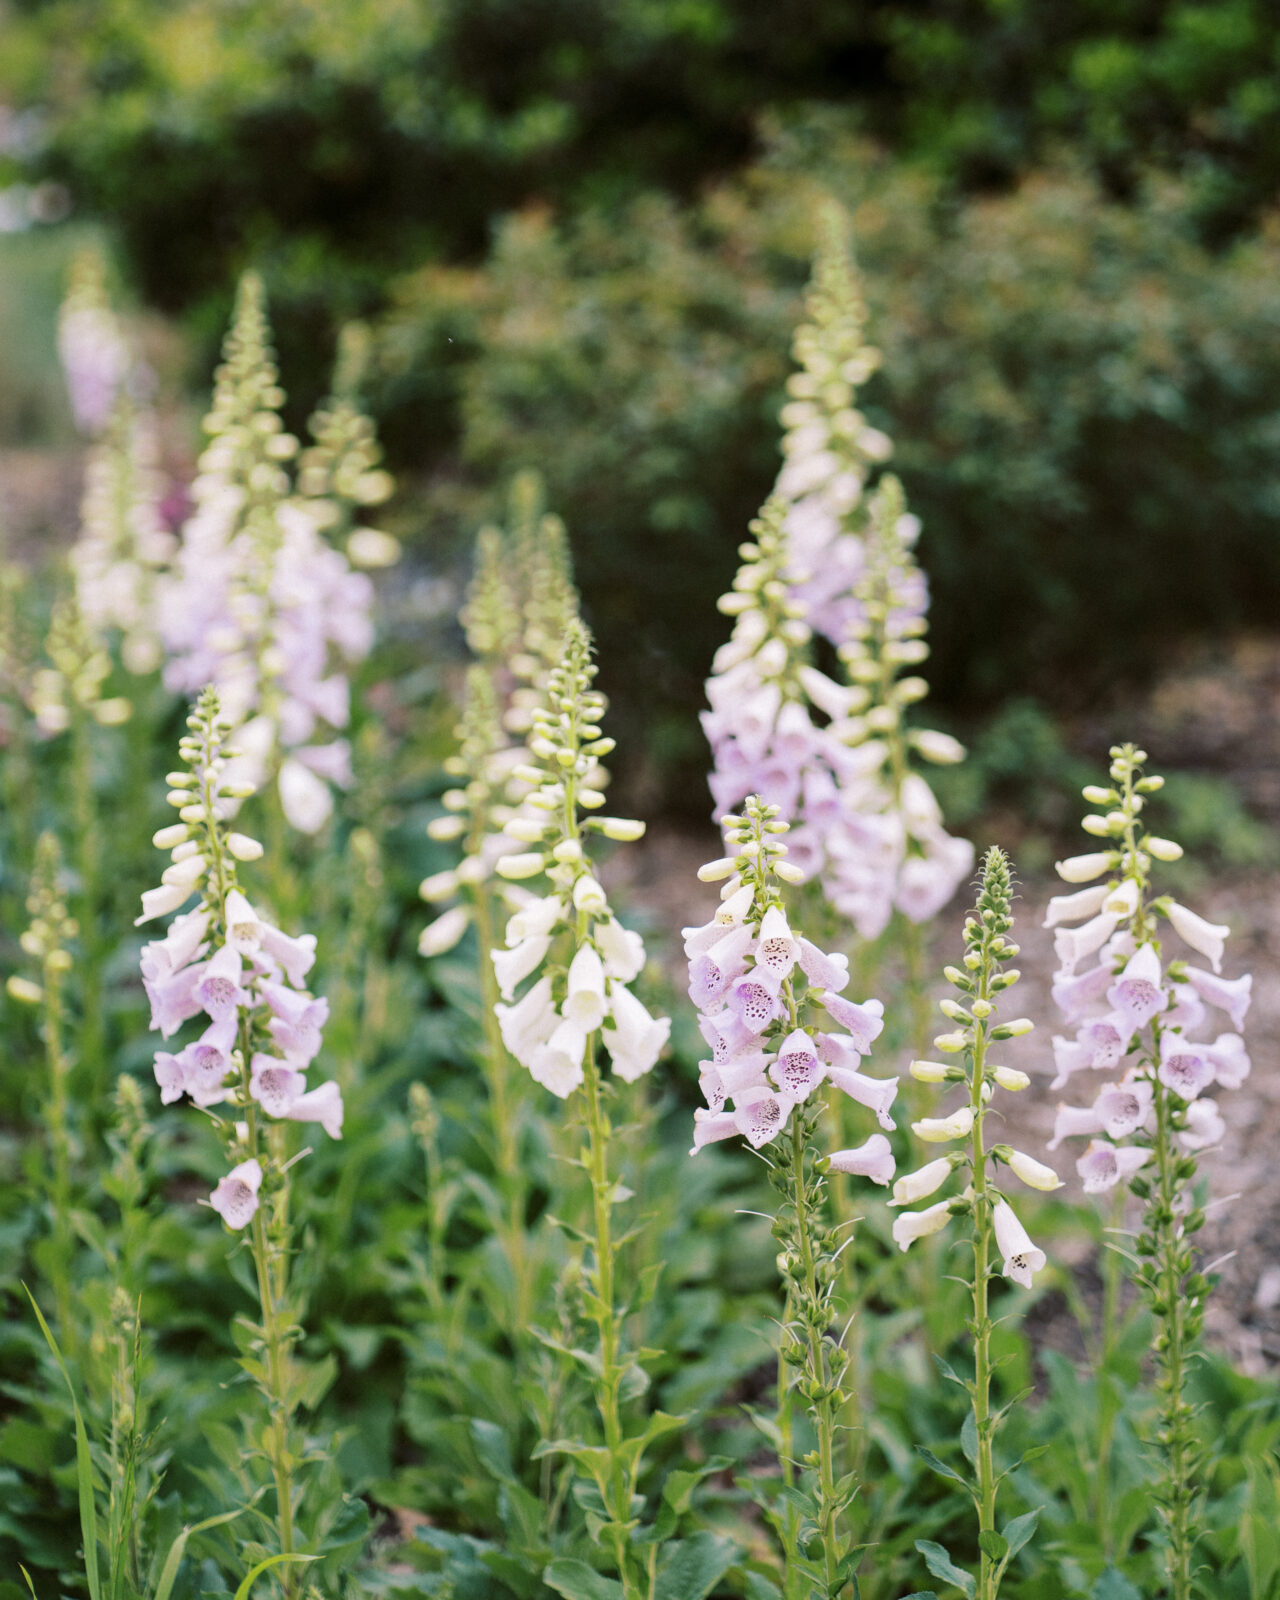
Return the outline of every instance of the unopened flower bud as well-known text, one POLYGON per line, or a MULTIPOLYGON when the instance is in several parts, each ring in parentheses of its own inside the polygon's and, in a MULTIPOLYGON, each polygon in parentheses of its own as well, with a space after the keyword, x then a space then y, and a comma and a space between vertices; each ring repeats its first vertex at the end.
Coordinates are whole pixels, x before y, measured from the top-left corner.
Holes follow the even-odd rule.
POLYGON ((1022 1036, 1032 1031, 1035 1025, 1029 1018, 1017 1018, 1005 1023, 1001 1024, 992 1030, 991 1038, 999 1040, 1022 1036))
POLYGON ((430 820, 426 827, 427 836, 438 843, 460 838, 466 831, 466 820, 456 815, 447 815, 430 820))
POLYGON ((535 876, 544 870, 544 856, 538 852, 525 852, 501 857, 496 861, 494 870, 499 876, 509 880, 519 880, 535 876))
POLYGON ((1150 855, 1163 862, 1173 862, 1181 858, 1184 852, 1182 847, 1174 841, 1154 836, 1148 836, 1144 842, 1144 848, 1150 855))
POLYGON ((229 851, 236 860, 248 862, 261 858, 265 850, 261 842, 243 833, 233 832, 228 834, 226 842, 229 851))
POLYGON ((603 817, 595 820, 594 824, 605 837, 618 842, 635 842, 644 835, 646 825, 642 820, 613 817, 603 817))
POLYGON ((718 881, 729 876, 737 870, 736 858, 722 857, 704 864, 697 870, 697 876, 700 881, 708 883, 718 881))
POLYGON ((996 1067, 993 1074, 995 1082, 1001 1087, 1010 1091, 1019 1091, 1027 1088, 1031 1081, 1028 1075, 1020 1070, 1001 1065, 996 1067))
POLYGON ((968 1042, 965 1033, 957 1031, 940 1035, 933 1040, 934 1047, 945 1053, 957 1053, 964 1050, 968 1042))
POLYGON ((911 1061, 909 1068, 911 1076, 920 1082, 933 1083, 942 1082, 947 1080, 952 1069, 944 1064, 921 1059, 911 1061))

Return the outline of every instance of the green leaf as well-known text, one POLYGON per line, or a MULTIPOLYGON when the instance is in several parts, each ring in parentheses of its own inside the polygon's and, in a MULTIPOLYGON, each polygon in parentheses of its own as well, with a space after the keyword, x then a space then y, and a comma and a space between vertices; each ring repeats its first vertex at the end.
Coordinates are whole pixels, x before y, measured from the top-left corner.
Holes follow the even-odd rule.
POLYGON ((246 1600, 254 1583, 258 1577, 271 1568, 283 1563, 309 1563, 317 1558, 309 1555, 277 1553, 266 1558, 257 1564, 247 1573, 235 1592, 234 1600, 246 1600))
POLYGON ((967 1489, 968 1484, 964 1477, 939 1459, 936 1455, 925 1447, 917 1445, 916 1452, 933 1470, 942 1476, 963 1486, 967 1489))
POLYGON ((38 1600, 35 1589, 27 1569, 19 1563, 19 1568, 34 1600, 38 1600))
POLYGON ((561 1558, 550 1563, 543 1573, 543 1581, 567 1600, 623 1600, 624 1592, 620 1583, 599 1573, 580 1560, 561 1558))
POLYGON ((215 1516, 197 1524, 183 1528, 175 1538, 169 1550, 158 1580, 153 1600, 168 1600, 174 1584, 190 1536, 229 1522, 240 1516, 249 1507, 241 1507, 232 1511, 215 1516))
POLYGON ((1141 1591, 1114 1567, 1109 1567, 1095 1583, 1091 1593, 1091 1600, 1142 1600, 1141 1591))
POLYGON ((653 1600, 704 1600, 727 1570, 739 1559, 740 1552, 735 1542, 706 1531, 700 1531, 688 1539, 669 1543, 659 1557, 653 1600))
POLYGON ((978 1455, 978 1440, 977 1423, 972 1411, 965 1416, 960 1433, 960 1442, 963 1453, 970 1463, 976 1467, 978 1455))
POLYGON ((91 1600, 102 1600, 98 1561, 98 1535, 92 1464, 87 1434, 70 1375, 58 1346, 30 1290, 24 1283, 23 1288, 27 1294, 41 1330, 67 1385, 72 1404, 76 1444, 76 1462, 80 1519, 86 1574, 91 1600))
POLYGON ((904 1600, 938 1600, 934 1591, 916 1591, 909 1595, 902 1598, 904 1600))
POLYGON ((933 1541, 917 1540, 914 1547, 922 1555, 931 1574, 953 1584, 966 1596, 966 1600, 974 1600, 976 1585, 974 1578, 954 1563, 945 1548, 933 1541))
POLYGON ((1027 1544, 1034 1534, 1042 1508, 1037 1508, 1009 1521, 1003 1530, 1003 1534, 1008 1544, 1008 1551, 1005 1560, 1006 1564, 1027 1544))
POLYGON ((1000 1563, 1008 1552, 1008 1542, 1002 1534, 993 1530, 981 1530, 979 1534, 979 1544, 981 1549, 993 1563, 1000 1563))

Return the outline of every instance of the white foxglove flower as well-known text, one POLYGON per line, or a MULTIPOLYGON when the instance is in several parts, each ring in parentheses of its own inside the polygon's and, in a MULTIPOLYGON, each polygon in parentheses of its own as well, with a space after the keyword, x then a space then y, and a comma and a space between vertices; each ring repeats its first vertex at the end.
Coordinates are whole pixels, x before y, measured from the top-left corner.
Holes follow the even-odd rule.
POLYGON ((865 1177, 880 1185, 887 1185, 893 1178, 896 1165, 889 1141, 882 1133, 872 1134, 860 1147, 835 1152, 827 1158, 830 1170, 849 1175, 865 1177))
POLYGON ((896 1206, 913 1204, 935 1192, 947 1179, 953 1169, 953 1162, 945 1156, 930 1162, 916 1171, 898 1178, 894 1184, 891 1205, 896 1206))
POLYGON ((603 959, 606 977, 627 983, 639 975, 645 965, 645 954, 643 942, 639 934, 625 927, 615 918, 611 917, 596 925, 595 937, 603 959))
POLYGON ((258 1195, 263 1176, 261 1165, 256 1159, 249 1159, 239 1164, 221 1179, 211 1196, 209 1203, 229 1227, 237 1231, 243 1229, 252 1219, 258 1208, 258 1195))
POLYGON ((1053 1169, 1013 1148, 1005 1158, 1007 1165, 1022 1182, 1030 1187, 1044 1191, 1052 1191, 1062 1186, 1062 1181, 1053 1169))
POLYGON ((568 971, 568 991, 562 1015, 574 1021, 588 1034, 599 1027, 607 1012, 604 969, 599 954, 590 944, 583 944, 577 949, 568 971))
POLYGON ((998 1200, 993 1208, 993 1221, 998 1248, 1003 1258, 1002 1274, 1026 1288, 1031 1288, 1034 1273, 1042 1269, 1046 1262, 1045 1254, 1033 1243, 1007 1201, 998 1200))
POLYGON ((1167 908, 1168 917, 1178 935, 1195 950, 1209 960, 1215 974, 1219 974, 1226 941, 1230 931, 1229 926, 1212 924, 1175 901, 1170 901, 1167 908))
POLYGON ((470 915, 464 906, 453 906, 423 928, 419 936, 418 947, 419 954, 427 958, 440 956, 455 948, 464 936, 470 923, 470 915))
POLYGON ((1120 919, 1116 913, 1104 910, 1078 928, 1059 928, 1055 935, 1055 951, 1062 973, 1072 975, 1078 962, 1099 950, 1117 929, 1120 919))
POLYGON ((918 1239, 939 1232, 947 1225, 951 1212, 951 1201, 943 1200, 920 1212, 902 1212, 895 1219, 892 1226, 892 1236, 899 1249, 904 1252, 918 1239))
POLYGON ((1092 917, 1101 912, 1111 892, 1105 884, 1080 890, 1070 895, 1052 897, 1049 901, 1043 927, 1052 928, 1064 923, 1092 917))
POLYGON ((583 1062, 587 1043, 586 1031, 573 1019, 563 1019, 558 1023, 547 1041, 534 1049, 526 1063, 533 1078, 560 1098, 565 1100, 584 1080, 583 1062))
POLYGON ((945 1118, 924 1118, 912 1123, 912 1131, 920 1138, 928 1142, 946 1142, 968 1137, 973 1128, 974 1114, 972 1106, 964 1105, 945 1118))
POLYGON ((614 1026, 603 1030, 602 1037, 616 1073, 626 1081, 631 1082, 651 1070, 667 1042, 671 1026, 669 1018, 653 1018, 643 1004, 621 983, 615 980, 610 983, 609 1004, 614 1026))

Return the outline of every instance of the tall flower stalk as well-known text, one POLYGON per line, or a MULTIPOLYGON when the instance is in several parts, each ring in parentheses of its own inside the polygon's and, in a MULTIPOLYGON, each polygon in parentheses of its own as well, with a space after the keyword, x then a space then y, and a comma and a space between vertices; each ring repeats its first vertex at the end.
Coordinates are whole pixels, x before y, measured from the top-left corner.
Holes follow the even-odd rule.
POLYGON ((606 1104, 613 1088, 601 1071, 600 1046, 609 1057, 613 1076, 630 1084, 651 1070, 668 1037, 669 1021, 652 1017, 628 986, 641 972, 645 958, 641 940, 613 917, 587 848, 593 836, 625 841, 641 837, 641 822, 595 815, 604 803, 602 759, 614 746, 600 728, 605 700, 592 686, 596 672, 586 627, 579 620, 570 624, 559 665, 549 674, 529 735, 526 764, 515 774, 531 786, 522 815, 507 823, 508 836, 529 848, 498 858, 496 872, 510 883, 544 879, 549 891, 524 905, 507 923, 505 947, 491 953, 502 1001, 495 1007, 504 1043, 535 1080, 563 1100, 575 1099, 586 1135, 577 1159, 588 1180, 591 1205, 581 1304, 594 1333, 594 1346, 581 1360, 592 1380, 604 1447, 573 1440, 546 1440, 541 1451, 569 1455, 588 1473, 598 1494, 597 1537, 616 1567, 625 1600, 640 1600, 649 1594, 657 1543, 637 1543, 634 1502, 646 1444, 661 1426, 628 1434, 623 1400, 630 1386, 644 1381, 625 1339, 628 1301, 619 1281, 619 1241, 612 1216, 622 1191, 613 1156, 612 1126, 606 1104))
POLYGON ((47 1074, 47 1095, 42 1113, 49 1150, 47 1194, 50 1233, 46 1257, 48 1277, 52 1286, 59 1336, 68 1351, 77 1348, 80 1332, 73 1311, 72 1278, 73 1253, 71 1173, 76 1152, 70 1118, 70 1059, 67 1046, 68 1025, 64 986, 73 964, 70 947, 79 927, 69 914, 61 882, 61 856, 56 837, 48 831, 39 837, 27 905, 31 920, 21 937, 22 950, 37 963, 38 980, 14 974, 6 984, 11 997, 38 1008, 47 1074))
POLYGON ((1179 859, 1182 847, 1147 830, 1143 815, 1147 799, 1162 787, 1162 777, 1144 774, 1145 752, 1125 744, 1112 748, 1108 784, 1087 786, 1083 797, 1104 810, 1086 815, 1082 826, 1106 847, 1059 863, 1057 871, 1068 883, 1090 885, 1050 902, 1048 919, 1062 966, 1054 982, 1054 999, 1069 1022, 1079 1024, 1074 1038, 1054 1038, 1060 1084, 1087 1070, 1122 1074, 1100 1088, 1090 1107, 1059 1106, 1053 1145, 1068 1137, 1089 1136, 1090 1144, 1076 1165, 1087 1193, 1106 1192, 1125 1182, 1144 1205, 1132 1274, 1158 1324, 1154 1353, 1159 1373, 1160 1425, 1153 1442, 1162 1468, 1158 1504, 1164 1527, 1169 1600, 1190 1600, 1201 1521, 1200 1484, 1205 1452, 1185 1390, 1212 1285, 1198 1263, 1194 1241, 1206 1218, 1192 1196, 1200 1152, 1220 1142, 1226 1127, 1209 1090, 1238 1088, 1251 1070, 1241 1031, 1250 1002, 1252 979, 1220 977, 1228 927, 1208 922, 1166 894, 1154 893, 1153 864, 1179 859), (1162 919, 1182 943, 1207 960, 1211 972, 1165 952, 1162 919), (1225 1014, 1233 1030, 1203 1043, 1192 1038, 1208 1023, 1210 1010, 1225 1014), (1098 963, 1077 974, 1077 965, 1096 953, 1098 963))
MULTIPOLYGON (((279 1555, 298 1558, 296 1468, 301 1457, 294 1419, 309 1379, 295 1355, 301 1308, 289 1282, 291 1171, 299 1157, 290 1153, 286 1122, 318 1122, 330 1137, 341 1137, 344 1105, 336 1082, 307 1087, 306 1072, 319 1050, 328 1003, 307 993, 302 984, 315 959, 315 936, 288 937, 255 910, 239 886, 237 862, 259 859, 262 845, 226 825, 241 791, 226 778, 234 754, 216 690, 205 690, 178 747, 185 769, 168 774, 170 803, 178 809, 179 821, 155 835, 157 847, 172 852, 160 886, 144 893, 141 923, 177 910, 199 891, 198 907, 176 917, 166 937, 143 947, 142 970, 154 1027, 167 1039, 190 1018, 203 1017, 203 1032, 177 1053, 161 1050, 155 1057, 155 1076, 166 1104, 186 1097, 210 1117, 231 1166, 208 1200, 232 1232, 247 1231, 261 1316, 241 1360, 261 1392, 269 1419, 261 1441, 275 1491, 274 1525, 279 1555)), ((280 1578, 287 1596, 298 1592, 297 1568, 287 1563, 280 1578)))
POLYGON ((695 1113, 694 1154, 708 1143, 742 1135, 757 1150, 769 1147, 768 1166, 778 1200, 773 1232, 779 1241, 787 1304, 782 1330, 782 1357, 787 1377, 780 1400, 779 1432, 789 1455, 791 1393, 802 1403, 816 1435, 816 1448, 802 1457, 803 1481, 794 1487, 782 1462, 790 1493, 769 1512, 782 1540, 786 1573, 801 1576, 828 1600, 850 1592, 858 1557, 845 1517, 856 1490, 856 1479, 837 1469, 838 1416, 848 1401, 848 1361, 836 1298, 840 1241, 828 1215, 826 1174, 831 1170, 889 1183, 895 1162, 885 1134, 875 1133, 860 1146, 826 1156, 818 1143, 824 1105, 816 1091, 826 1082, 868 1109, 887 1130, 899 1080, 865 1076, 860 1066, 883 1027, 883 1005, 874 999, 856 1005, 840 995, 849 982, 847 957, 825 953, 788 924, 782 885, 804 877, 787 859, 787 826, 776 807, 750 795, 740 814, 725 819, 731 854, 701 868, 703 881, 725 880, 721 908, 706 926, 685 930, 691 997, 699 1008, 699 1026, 712 1052, 700 1075, 708 1106, 695 1113), (798 1508, 816 1531, 821 1556, 813 1559, 798 1508))
MULTIPOLYGON (((957 1171, 968 1175, 964 1194, 898 1216, 892 1229, 895 1240, 904 1252, 915 1240, 942 1230, 954 1215, 967 1219, 973 1258, 972 1297, 973 1379, 960 1379, 972 1401, 968 1454, 974 1467, 974 1482, 968 1486, 977 1513, 979 1564, 976 1580, 962 1573, 975 1600, 995 1600, 1011 1558, 1033 1536, 1039 1509, 1011 1520, 1001 1531, 997 1529, 996 1506, 999 1484, 1009 1469, 998 1472, 995 1445, 1003 1410, 993 1410, 990 1281, 998 1273, 1026 1288, 1047 1258, 1032 1242, 997 1182, 998 1163, 1032 1189, 1051 1190, 1061 1185, 1052 1169, 1003 1143, 988 1143, 985 1125, 996 1090, 1019 1091, 1030 1083, 1024 1072, 990 1060, 991 1047, 1031 1031, 1028 1019, 996 1020, 1001 996, 1018 981, 1019 972, 1003 967, 1019 950, 1007 936, 1012 928, 1012 885, 1008 858, 995 846, 985 856, 977 904, 965 923, 963 966, 946 968, 946 976, 961 998, 940 1003, 955 1028, 933 1041, 940 1052, 960 1059, 952 1064, 920 1060, 912 1062, 912 1075, 925 1082, 964 1084, 964 1100, 946 1116, 917 1120, 912 1131, 925 1142, 958 1146, 895 1182, 893 1204, 900 1207, 936 1193, 957 1171)), ((930 1541, 916 1542, 933 1575, 955 1582, 958 1569, 944 1548, 930 1541)), ((958 1475, 926 1450, 925 1458, 949 1479, 958 1475)))

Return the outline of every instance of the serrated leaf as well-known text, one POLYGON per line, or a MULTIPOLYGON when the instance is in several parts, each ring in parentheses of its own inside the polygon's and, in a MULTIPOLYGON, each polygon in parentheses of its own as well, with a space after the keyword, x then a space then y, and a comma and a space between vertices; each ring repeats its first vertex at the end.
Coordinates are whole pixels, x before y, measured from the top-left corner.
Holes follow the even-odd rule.
POLYGON ((620 1583, 597 1572, 582 1561, 569 1558, 559 1558, 548 1565, 542 1574, 544 1583, 568 1600, 623 1600, 624 1592, 620 1583))
POLYGON ((973 1576, 956 1565, 945 1548, 933 1541, 917 1540, 914 1546, 922 1556, 931 1574, 953 1584, 966 1596, 966 1600, 975 1600, 976 1584, 973 1576))

